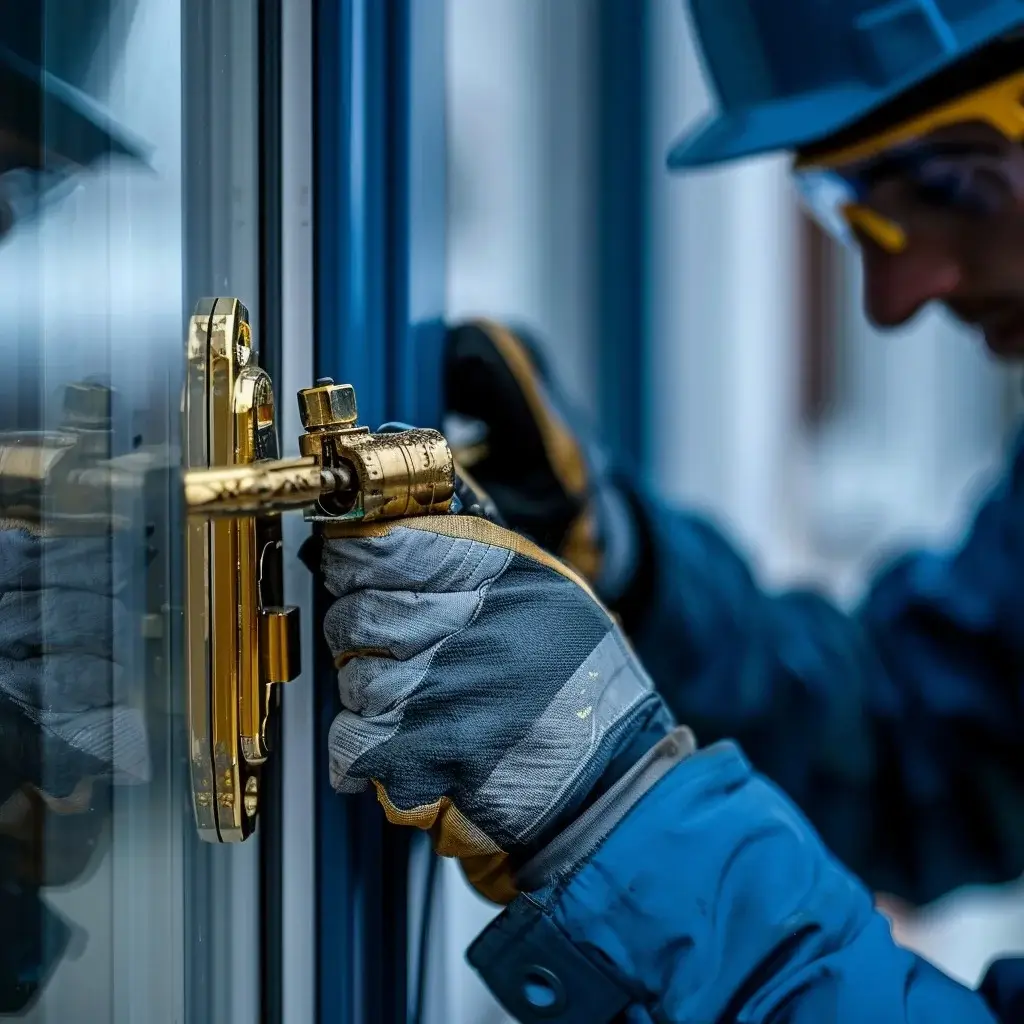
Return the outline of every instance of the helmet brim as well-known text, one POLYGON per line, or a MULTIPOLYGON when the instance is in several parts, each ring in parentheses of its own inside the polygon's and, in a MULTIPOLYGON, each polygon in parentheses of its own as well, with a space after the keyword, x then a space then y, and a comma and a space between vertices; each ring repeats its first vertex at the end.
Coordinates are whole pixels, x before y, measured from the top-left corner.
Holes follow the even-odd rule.
POLYGON ((865 98, 862 90, 852 90, 847 94, 801 96, 745 110, 711 116, 686 132, 673 143, 667 158, 668 166, 672 171, 712 166, 767 153, 790 151, 830 135, 858 119, 865 111, 865 98))
MULTIPOLYGON (((882 86, 873 87, 866 82, 852 82, 794 96, 780 97, 769 102, 714 115, 685 132, 672 146, 667 157, 668 168, 675 170, 705 167, 772 152, 787 152, 828 138, 888 104, 901 94, 952 65, 949 54, 938 53, 882 86)), ((960 25, 957 61, 990 43, 1002 33, 1021 28, 1022 22, 1020 4, 1007 2, 997 11, 983 11, 960 25)))

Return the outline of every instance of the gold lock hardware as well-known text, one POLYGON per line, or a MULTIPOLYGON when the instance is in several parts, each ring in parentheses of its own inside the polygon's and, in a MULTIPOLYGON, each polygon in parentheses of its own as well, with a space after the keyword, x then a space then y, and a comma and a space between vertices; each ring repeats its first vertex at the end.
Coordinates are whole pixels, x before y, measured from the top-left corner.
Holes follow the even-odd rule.
POLYGON ((454 494, 454 457, 445 439, 437 430, 413 429, 389 433, 373 433, 357 424, 356 398, 353 388, 324 377, 312 388, 298 392, 301 421, 306 431, 299 439, 300 452, 333 478, 314 505, 309 508, 307 517, 317 521, 394 519, 448 511, 454 494))
MULTIPOLYGON (((276 686, 298 675, 298 644, 290 641, 297 631, 298 609, 283 606, 283 569, 280 519, 254 511, 250 514, 214 519, 189 515, 186 526, 185 636, 190 757, 194 811, 200 837, 211 842, 241 842, 253 832, 260 803, 260 767, 267 757, 270 719, 279 698, 276 686)), ((216 475, 276 459, 279 453, 272 382, 259 364, 245 307, 236 299, 220 298, 201 301, 192 316, 187 341, 186 381, 183 399, 183 459, 187 477, 196 471, 216 475)))
POLYGON ((356 396, 352 387, 323 378, 297 394, 304 434, 299 438, 300 458, 279 458, 273 386, 258 360, 246 309, 236 298, 202 300, 191 318, 183 412, 183 486, 187 518, 186 571, 186 625, 189 718, 193 801, 200 837, 211 842, 240 842, 252 833, 260 804, 260 769, 269 754, 270 721, 279 700, 278 685, 293 680, 300 672, 298 608, 283 606, 280 512, 302 509, 311 522, 375 520, 444 512, 450 508, 455 490, 454 460, 445 438, 433 429, 375 433, 358 425, 356 396))

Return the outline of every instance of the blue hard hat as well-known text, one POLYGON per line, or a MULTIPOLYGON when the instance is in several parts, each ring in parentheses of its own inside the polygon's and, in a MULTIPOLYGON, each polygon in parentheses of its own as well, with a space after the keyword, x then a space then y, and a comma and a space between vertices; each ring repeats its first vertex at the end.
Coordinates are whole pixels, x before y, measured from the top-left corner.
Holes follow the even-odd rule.
POLYGON ((856 122, 985 45, 1024 25, 1024 0, 687 0, 705 66, 718 102, 718 112, 683 135, 670 150, 668 166, 678 169, 716 164, 765 152, 790 150, 821 140, 856 122))
POLYGON ((90 72, 110 17, 110 0, 0 0, 0 129, 14 137, 26 150, 45 158, 51 155, 78 165, 88 165, 105 155, 122 155, 144 160, 145 148, 77 85, 90 72))

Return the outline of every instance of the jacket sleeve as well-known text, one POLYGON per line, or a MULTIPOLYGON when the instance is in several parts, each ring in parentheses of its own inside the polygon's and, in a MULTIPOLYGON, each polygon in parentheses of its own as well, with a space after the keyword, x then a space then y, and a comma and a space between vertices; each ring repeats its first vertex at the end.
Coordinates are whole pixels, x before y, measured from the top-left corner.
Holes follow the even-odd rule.
POLYGON ((1019 457, 1012 470, 986 500, 963 542, 952 551, 909 553, 881 569, 857 610, 847 613, 810 589, 770 594, 759 587, 747 565, 720 531, 702 518, 634 498, 643 531, 641 567, 618 610, 649 672, 680 721, 690 724, 703 744, 724 737, 737 738, 755 765, 797 802, 834 852, 872 887, 921 904, 963 884, 999 883, 1017 877, 1024 868, 1024 702, 1024 471, 1019 457))
POLYGON ((870 1021, 878 1024, 990 1024, 997 1020, 981 995, 964 988, 892 941, 886 920, 873 909, 871 896, 828 852, 801 814, 773 785, 753 772, 735 745, 723 743, 685 759, 655 784, 567 880, 518 899, 475 941, 468 957, 506 1009, 525 1024, 720 1022, 812 1024, 822 1021, 870 1021))

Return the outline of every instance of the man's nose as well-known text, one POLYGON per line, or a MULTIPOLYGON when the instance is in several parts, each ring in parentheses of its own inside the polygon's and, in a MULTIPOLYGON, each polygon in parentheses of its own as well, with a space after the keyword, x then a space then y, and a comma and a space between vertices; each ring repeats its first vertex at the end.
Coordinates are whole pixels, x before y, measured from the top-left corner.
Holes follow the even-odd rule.
POLYGON ((869 319, 879 327, 897 327, 910 319, 929 302, 947 297, 960 286, 962 274, 958 261, 950 253, 935 245, 919 241, 898 254, 890 253, 867 241, 861 248, 864 274, 864 310, 869 319))

